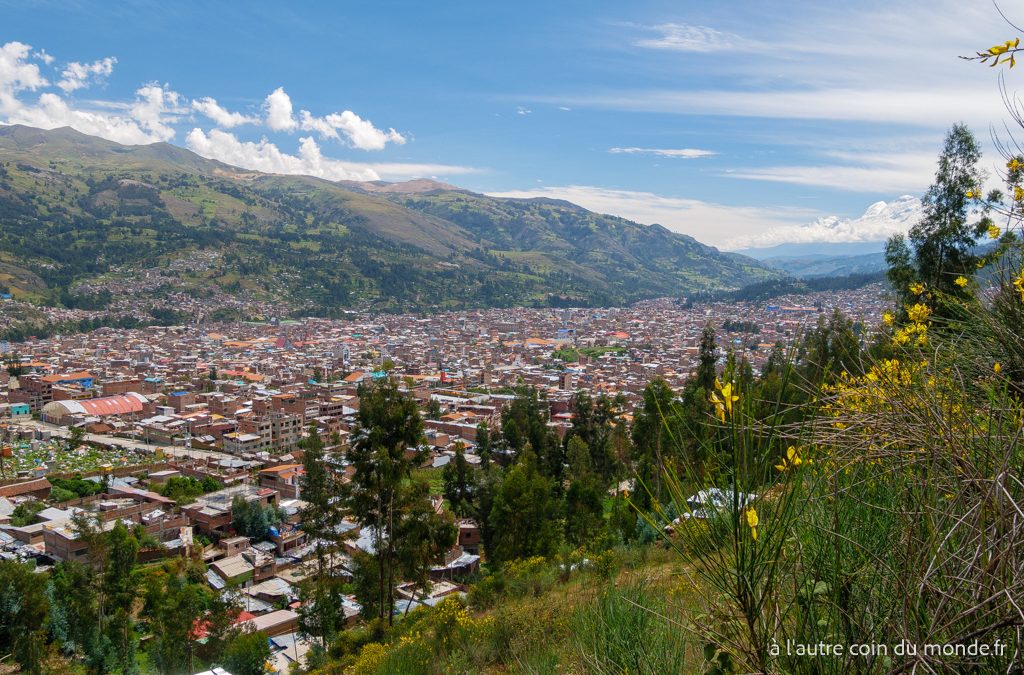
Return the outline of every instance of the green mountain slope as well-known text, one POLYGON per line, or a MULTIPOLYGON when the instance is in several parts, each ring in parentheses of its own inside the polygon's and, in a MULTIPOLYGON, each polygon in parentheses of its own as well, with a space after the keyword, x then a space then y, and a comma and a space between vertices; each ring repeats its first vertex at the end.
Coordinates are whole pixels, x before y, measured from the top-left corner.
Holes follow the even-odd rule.
POLYGON ((73 305, 99 288, 117 295, 124 284, 157 270, 168 282, 150 292, 154 298, 172 288, 202 299, 217 291, 280 307, 279 313, 330 313, 344 307, 362 306, 398 310, 497 305, 620 304, 643 298, 741 286, 779 274, 746 257, 721 252, 663 228, 596 214, 563 201, 495 199, 426 180, 397 184, 332 182, 311 177, 272 175, 234 168, 171 145, 123 146, 65 128, 47 131, 14 125, 0 128, 0 283, 17 297, 73 305))

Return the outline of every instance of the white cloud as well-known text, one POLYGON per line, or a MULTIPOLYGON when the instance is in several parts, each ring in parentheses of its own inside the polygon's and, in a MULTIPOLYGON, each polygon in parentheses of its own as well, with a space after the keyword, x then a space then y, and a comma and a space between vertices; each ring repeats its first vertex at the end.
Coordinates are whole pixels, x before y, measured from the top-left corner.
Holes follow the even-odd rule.
POLYGON ((181 98, 179 94, 162 85, 152 83, 143 86, 136 91, 136 100, 130 109, 130 114, 133 119, 154 138, 161 141, 170 141, 175 135, 175 130, 168 125, 177 121, 177 115, 185 111, 180 106, 181 98))
POLYGON ((403 145, 406 141, 405 137, 392 128, 385 131, 377 128, 369 121, 348 110, 319 117, 314 116, 306 110, 301 110, 299 124, 302 129, 316 132, 323 138, 330 138, 340 140, 339 132, 352 147, 363 150, 383 150, 388 142, 403 145))
POLYGON ((288 94, 284 92, 283 87, 279 87, 266 97, 264 105, 266 113, 266 124, 273 131, 292 131, 298 126, 293 114, 293 108, 291 100, 288 94))
POLYGON ((704 26, 675 23, 670 22, 651 26, 643 26, 645 30, 656 33, 656 37, 640 39, 634 42, 635 46, 654 49, 688 52, 709 52, 722 51, 734 48, 743 41, 737 36, 704 26))
POLYGON ((0 113, 5 113, 18 108, 20 104, 16 97, 16 93, 27 90, 35 90, 48 84, 40 72, 38 65, 28 61, 31 51, 31 46, 22 43, 11 41, 0 47, 0 113))
POLYGON ((214 98, 210 97, 205 97, 191 101, 191 107, 213 121, 218 126, 222 128, 231 128, 245 124, 256 124, 260 121, 258 117, 245 115, 238 112, 231 112, 220 106, 214 98))
POLYGON ((808 223, 797 225, 785 225, 771 228, 756 234, 736 237, 725 243, 725 249, 769 247, 784 243, 865 242, 883 241, 893 235, 906 233, 923 216, 923 206, 918 198, 906 195, 889 202, 878 202, 870 206, 862 216, 854 219, 833 216, 820 218, 808 223))
POLYGON ((255 142, 240 140, 231 133, 215 129, 207 132, 195 127, 186 137, 186 147, 202 156, 247 169, 271 173, 306 175, 332 180, 400 180, 413 178, 474 173, 476 169, 468 167, 435 164, 393 163, 358 163, 324 157, 319 146, 312 137, 301 137, 297 155, 281 151, 279 147, 265 138, 255 142))
POLYGON ((864 153, 833 151, 824 153, 828 158, 839 160, 842 164, 824 163, 815 165, 777 166, 758 168, 748 168, 723 174, 733 178, 824 187, 853 192, 923 192, 927 187, 935 171, 937 151, 885 153, 877 152, 864 153))
POLYGON ((767 229, 798 225, 806 222, 819 214, 809 209, 731 206, 646 192, 611 189, 592 186, 571 185, 559 187, 546 187, 526 190, 487 193, 495 197, 563 199, 597 212, 615 215, 645 224, 658 223, 673 231, 692 236, 703 244, 722 245, 737 235, 752 236, 767 229))
POLYGON ((41 61, 47 65, 51 65, 55 61, 55 57, 47 53, 45 49, 41 49, 32 53, 32 57, 37 59, 41 61))
POLYGON ((382 130, 375 127, 372 123, 349 110, 318 117, 306 110, 299 110, 298 120, 294 115, 292 102, 290 97, 284 90, 282 86, 266 97, 265 104, 267 126, 274 131, 293 131, 297 129, 314 132, 322 139, 344 140, 352 147, 363 150, 383 150, 389 142, 400 145, 406 142, 405 137, 394 129, 382 130))
POLYGON ((974 126, 984 127, 992 120, 992 110, 1002 110, 998 89, 990 82, 978 81, 955 89, 945 89, 916 85, 894 88, 884 86, 754 90, 750 91, 705 89, 684 91, 654 90, 552 97, 538 97, 538 100, 589 107, 686 115, 709 115, 730 117, 891 123, 946 128, 955 120, 964 120, 974 126))
POLYGON ((9 112, 5 121, 9 124, 19 124, 46 129, 69 126, 83 133, 130 145, 150 144, 162 139, 143 129, 137 121, 127 116, 94 111, 72 109, 59 95, 47 92, 40 96, 37 103, 33 105, 19 105, 17 109, 9 112))
POLYGON ((516 111, 517 115, 523 116, 531 114, 533 111, 523 106, 517 106, 516 111))
POLYGON ((713 151, 689 148, 675 149, 645 148, 637 147, 613 147, 608 150, 609 153, 618 154, 653 154, 659 156, 674 158, 690 159, 714 156, 718 153, 713 151))
POLYGON ((61 80, 57 82, 57 86, 67 93, 83 88, 110 75, 117 58, 107 57, 88 64, 77 62, 70 62, 63 71, 61 80))
POLYGON ((333 180, 378 180, 381 176, 368 167, 355 167, 345 162, 323 158, 315 141, 309 137, 300 138, 299 154, 293 155, 283 152, 273 143, 264 138, 257 142, 241 141, 232 134, 216 129, 206 132, 196 127, 186 137, 186 147, 202 156, 244 168, 270 173, 308 175, 333 180))

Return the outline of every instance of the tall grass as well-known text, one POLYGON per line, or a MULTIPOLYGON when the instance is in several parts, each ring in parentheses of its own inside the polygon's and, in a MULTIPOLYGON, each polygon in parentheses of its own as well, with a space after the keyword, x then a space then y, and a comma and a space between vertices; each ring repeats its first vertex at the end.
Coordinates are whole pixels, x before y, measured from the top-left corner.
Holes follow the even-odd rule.
POLYGON ((692 517, 669 523, 667 508, 656 507, 644 517, 660 530, 707 598, 703 609, 692 614, 682 625, 707 648, 708 671, 773 673, 1020 672, 1024 618, 1024 446, 1021 441, 1020 363, 1024 363, 1022 301, 1005 285, 994 303, 980 302, 961 308, 971 319, 935 327, 920 323, 909 328, 919 340, 898 339, 898 328, 886 337, 886 355, 865 363, 816 393, 803 423, 777 426, 753 415, 766 407, 742 390, 728 408, 721 403, 734 391, 720 384, 716 395, 720 418, 705 455, 721 457, 722 470, 711 475, 689 465, 663 475, 675 512, 688 514, 687 496, 703 488, 731 489, 733 502, 708 521, 692 517), (793 447, 788 462, 771 448, 793 447), (759 495, 749 506, 740 501, 740 492, 759 495), (1015 365, 1012 375, 993 365, 998 361, 1015 365), (829 655, 797 653, 826 647, 829 655), (986 656, 971 652, 978 644, 989 650, 986 656))

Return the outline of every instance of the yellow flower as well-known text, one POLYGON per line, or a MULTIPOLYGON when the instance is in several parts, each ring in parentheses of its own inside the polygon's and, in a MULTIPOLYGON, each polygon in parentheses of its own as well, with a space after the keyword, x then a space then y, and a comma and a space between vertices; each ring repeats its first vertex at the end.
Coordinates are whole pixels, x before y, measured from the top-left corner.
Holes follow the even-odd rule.
POLYGON ((748 507, 745 513, 748 526, 750 528, 752 539, 756 540, 758 537, 757 527, 759 523, 758 513, 754 507, 748 507))
POLYGON ((1018 170, 1024 167, 1024 162, 1021 161, 1020 158, 1014 157, 1007 164, 1007 168, 1012 171, 1018 170))
POLYGON ((972 190, 967 190, 965 194, 965 195, 968 199, 972 199, 979 195, 974 191, 972 190))
POLYGON ((909 286, 909 291, 915 295, 920 295, 924 292, 925 288, 923 284, 919 282, 915 282, 909 286))
POLYGON ((998 361, 993 364, 993 369, 994 373, 999 374, 1001 371, 1001 365, 998 361))
POLYGON ((931 312, 927 305, 920 303, 916 303, 912 306, 907 306, 908 318, 915 323, 922 323, 927 320, 931 312))
POLYGON ((716 414, 720 421, 725 422, 726 415, 731 416, 733 411, 733 403, 739 400, 739 396, 732 394, 732 383, 728 382, 723 386, 720 381, 716 379, 715 386, 719 393, 712 392, 710 396, 710 401, 716 406, 716 414))
POLYGON ((889 326, 893 325, 894 319, 894 315, 890 312, 887 311, 883 313, 882 318, 885 325, 889 326))
POLYGON ((968 279, 962 276, 958 276, 954 282, 957 286, 962 288, 968 286, 968 279))
POLYGON ((794 446, 789 446, 786 457, 782 461, 782 462, 774 467, 780 471, 785 471, 789 468, 799 466, 803 463, 803 461, 799 454, 799 449, 794 446))
POLYGON ((1021 296, 1022 302, 1024 302, 1024 269, 1022 269, 1020 273, 1016 278, 1013 283, 1014 287, 1021 296))
POLYGON ((1014 201, 1020 202, 1020 201, 1024 200, 1024 187, 1019 186, 1015 186, 1013 190, 1013 197, 1014 201))
POLYGON ((1001 236, 1001 231, 999 227, 994 224, 990 224, 987 229, 987 233, 990 239, 997 239, 1001 236))

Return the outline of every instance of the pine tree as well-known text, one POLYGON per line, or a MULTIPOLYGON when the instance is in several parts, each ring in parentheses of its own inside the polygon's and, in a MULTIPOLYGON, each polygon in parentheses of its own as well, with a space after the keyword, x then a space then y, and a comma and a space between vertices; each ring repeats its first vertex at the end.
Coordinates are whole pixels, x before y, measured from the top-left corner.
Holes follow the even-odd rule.
POLYGON ((308 435, 299 445, 304 450, 303 463, 304 472, 301 481, 301 496, 306 505, 302 512, 302 527, 314 546, 314 574, 303 583, 300 590, 304 601, 300 610, 301 624, 305 633, 319 640, 319 649, 326 650, 330 638, 340 629, 339 616, 341 609, 339 584, 329 570, 329 557, 339 544, 337 529, 342 517, 340 501, 337 497, 340 485, 335 474, 327 464, 323 443, 315 424, 311 424, 308 435))
POLYGON ((523 557, 552 555, 559 542, 559 531, 557 525, 559 511, 551 480, 538 471, 536 457, 528 443, 524 448, 518 461, 506 474, 494 497, 489 519, 492 544, 488 554, 491 561, 497 564, 523 557))
POLYGON ((442 475, 444 496, 448 501, 452 509, 457 515, 465 517, 476 515, 476 483, 472 469, 465 457, 464 449, 461 444, 457 444, 454 458, 443 468, 442 475))
MULTIPOLYGON (((911 292, 909 287, 912 282, 921 282, 928 291, 936 291, 945 296, 962 299, 969 295, 969 290, 956 284, 956 279, 961 276, 968 278, 975 273, 978 258, 973 250, 978 239, 992 223, 985 208, 974 225, 967 222, 976 204, 971 197, 980 192, 985 176, 978 166, 981 155, 980 147, 971 131, 964 124, 956 124, 948 132, 939 158, 935 179, 923 198, 924 217, 911 228, 908 238, 896 236, 889 240, 886 249, 889 279, 901 300, 901 306, 917 301, 917 294, 911 292)), ((945 306, 941 303, 933 309, 940 315, 944 313, 945 306)))
MULTIPOLYGON (((348 455, 355 472, 350 483, 346 486, 346 505, 365 528, 373 532, 378 586, 377 606, 380 618, 387 617, 389 624, 393 621, 395 601, 395 574, 399 571, 400 534, 422 505, 416 501, 429 504, 429 495, 410 487, 412 469, 421 463, 424 453, 420 446, 423 435, 423 425, 415 399, 399 391, 394 381, 386 380, 359 388, 360 408, 348 455)), ((437 547, 425 545, 419 550, 434 557, 422 563, 437 561, 437 547)), ((440 535, 440 528, 433 528, 428 532, 440 535)))

